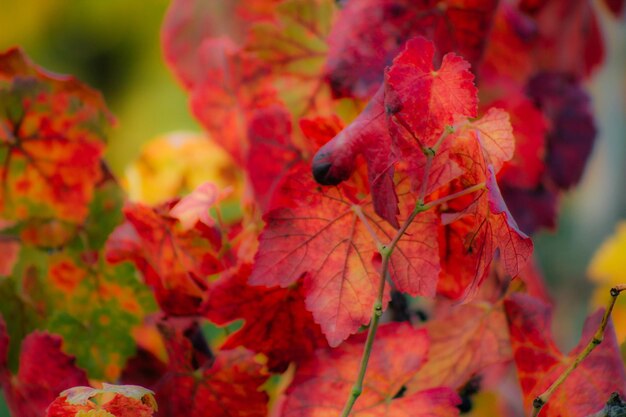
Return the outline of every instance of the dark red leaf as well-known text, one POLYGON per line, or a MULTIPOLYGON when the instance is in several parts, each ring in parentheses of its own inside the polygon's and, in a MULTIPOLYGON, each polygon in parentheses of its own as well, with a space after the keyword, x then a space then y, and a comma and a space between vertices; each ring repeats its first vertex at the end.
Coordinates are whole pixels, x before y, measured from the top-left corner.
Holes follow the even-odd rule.
POLYGON ((589 96, 581 87, 578 81, 564 74, 554 73, 540 73, 529 81, 527 88, 528 94, 551 122, 551 127, 548 132, 546 164, 548 172, 552 180, 561 188, 568 188, 578 183, 582 176, 588 158, 592 150, 596 134, 596 128, 592 114, 589 96))
POLYGON ((208 409, 215 417, 265 417, 267 413, 267 394, 259 389, 267 380, 267 375, 260 364, 254 360, 254 356, 251 352, 241 349, 221 352, 214 361, 206 360, 197 364, 192 361, 195 356, 191 342, 183 336, 181 329, 169 328, 165 332, 170 362, 170 370, 161 379, 154 388, 159 405, 157 416, 169 417, 205 415, 208 409))
POLYGON ((6 356, 9 340, 4 322, 0 316, 0 385, 4 390, 4 396, 12 415, 23 417, 40 417, 45 414, 46 408, 63 390, 78 385, 88 385, 86 373, 75 365, 75 358, 67 355, 61 351, 62 339, 58 336, 38 331, 30 334, 22 341, 19 362, 18 373, 11 378, 9 372, 6 368, 6 356))
POLYGON ((250 265, 243 265, 236 273, 224 275, 212 285, 206 301, 203 307, 206 317, 218 324, 226 324, 238 319, 244 319, 245 323, 242 329, 231 335, 221 349, 231 349, 239 346, 243 346, 253 351, 266 354, 269 360, 268 365, 269 371, 282 372, 291 361, 299 362, 311 355, 314 350, 326 344, 319 327, 313 320, 311 313, 305 309, 305 294, 301 285, 284 288, 277 287, 269 288, 248 285, 247 281, 251 271, 250 265))
POLYGON ((475 66, 482 56, 485 37, 489 30, 498 0, 459 0, 415 2, 408 0, 361 0, 347 3, 339 15, 328 38, 329 48, 327 64, 327 77, 333 89, 334 94, 341 97, 348 96, 367 98, 375 93, 383 79, 383 71, 410 38, 423 36, 434 41, 441 56, 446 53, 455 52, 463 56, 475 66))

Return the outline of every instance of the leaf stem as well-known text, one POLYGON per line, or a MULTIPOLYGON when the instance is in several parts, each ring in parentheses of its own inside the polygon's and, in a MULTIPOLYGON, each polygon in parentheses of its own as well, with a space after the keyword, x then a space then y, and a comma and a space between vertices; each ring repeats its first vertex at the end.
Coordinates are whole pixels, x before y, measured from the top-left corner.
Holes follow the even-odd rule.
POLYGON ((427 210, 438 205, 443 204, 454 199, 470 194, 483 189, 487 186, 485 182, 481 182, 457 192, 435 200, 423 205, 424 210, 427 210))
POLYGON ((430 177, 430 171, 432 167, 433 161, 436 155, 438 150, 445 140, 449 135, 455 132, 456 128, 453 126, 445 126, 444 130, 440 136, 437 141, 432 147, 426 148, 422 147, 422 151, 427 158, 424 169, 424 172, 418 200, 420 204, 423 204, 425 199, 428 185, 428 181, 430 177))
POLYGON ((533 408, 531 414, 532 417, 537 417, 541 409, 549 400, 552 395, 585 358, 604 340, 604 333, 614 306, 618 297, 621 292, 626 290, 626 284, 621 284, 610 289, 611 299, 600 324, 597 330, 583 351, 576 356, 565 371, 555 380, 549 388, 533 400, 533 408))
POLYGON ((352 210, 363 224, 371 238, 373 239, 376 244, 379 251, 380 251, 383 245, 375 231, 362 210, 361 206, 355 204, 351 208, 352 210))
POLYGON ((384 291, 387 277, 389 273, 389 264, 391 256, 397 244, 412 222, 417 215, 425 210, 425 206, 418 203, 388 245, 384 245, 379 248, 382 258, 382 264, 379 285, 376 299, 374 303, 370 324, 358 373, 357 378, 351 390, 347 401, 341 414, 341 417, 348 417, 356 401, 361 394, 363 389, 363 383, 372 349, 380 318, 383 313, 383 303, 384 291))

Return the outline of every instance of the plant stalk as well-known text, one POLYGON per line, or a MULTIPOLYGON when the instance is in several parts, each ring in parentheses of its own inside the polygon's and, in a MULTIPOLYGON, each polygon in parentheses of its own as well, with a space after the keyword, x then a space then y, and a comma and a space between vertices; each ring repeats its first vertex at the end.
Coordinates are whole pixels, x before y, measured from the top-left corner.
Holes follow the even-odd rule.
POLYGON ((610 289, 611 299, 602 319, 599 327, 592 338, 587 345, 571 363, 568 367, 552 384, 549 388, 533 400, 533 408, 531 414, 532 417, 537 417, 543 407, 549 400, 552 395, 563 383, 567 378, 578 366, 604 339, 604 333, 614 306, 619 295, 622 291, 626 290, 626 284, 621 284, 610 289))
POLYGON ((372 315, 356 381, 351 390, 347 401, 341 414, 341 417, 348 417, 356 401, 361 394, 363 389, 363 384, 374 341, 380 318, 383 313, 383 303, 384 291, 387 277, 389 273, 389 264, 391 256, 397 244, 412 222, 417 215, 425 210, 424 206, 418 203, 389 244, 381 247, 382 264, 379 285, 376 300, 373 307, 372 315))

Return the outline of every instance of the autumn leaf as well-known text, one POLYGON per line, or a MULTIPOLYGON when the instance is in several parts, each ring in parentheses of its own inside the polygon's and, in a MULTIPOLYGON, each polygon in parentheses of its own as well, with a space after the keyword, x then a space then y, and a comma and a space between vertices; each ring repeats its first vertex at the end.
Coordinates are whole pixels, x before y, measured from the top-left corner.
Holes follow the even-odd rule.
POLYGON ((0 385, 3 389, 5 398, 12 415, 27 417, 39 417, 43 415, 47 407, 63 390, 76 385, 87 385, 86 373, 75 365, 75 359, 61 351, 62 340, 59 336, 37 331, 30 334, 22 341, 19 362, 18 372, 12 378, 6 366, 9 340, 4 321, 0 316, 0 385))
MULTIPOLYGON (((385 104, 393 123, 405 125, 417 139, 417 145, 427 147, 435 144, 448 125, 453 125, 456 118, 460 116, 469 117, 477 117, 477 90, 474 84, 474 75, 469 71, 470 65, 463 58, 451 53, 445 55, 439 68, 435 70, 433 63, 435 48, 433 43, 423 38, 416 38, 408 42, 403 52, 397 56, 385 75, 385 104)), ((416 152, 423 151, 418 148, 416 152)))
POLYGON ((326 344, 319 327, 313 320, 311 313, 305 309, 304 299, 305 295, 301 283, 291 288, 248 286, 247 281, 251 271, 251 265, 242 265, 237 272, 222 275, 211 287, 203 308, 206 317, 217 324, 223 325, 238 319, 244 319, 245 323, 242 329, 229 336, 221 348, 226 350, 241 346, 256 352, 268 355, 268 370, 275 372, 283 371, 291 361, 300 362, 308 357, 318 348, 326 344))
MULTIPOLYGON (((579 345, 566 355, 560 352, 550 334, 551 309, 549 305, 526 295, 515 294, 505 301, 505 308, 508 319, 513 352, 524 397, 525 409, 531 410, 534 398, 544 392, 563 372, 570 363, 588 345, 599 325, 604 312, 598 311, 586 320, 579 345)), ((611 322, 605 332, 603 342, 574 370, 560 387, 554 392, 549 401, 542 409, 542 416, 585 417, 601 408, 611 392, 617 391, 624 395, 626 388, 626 377, 613 326, 611 322)))
MULTIPOLYGON (((305 166, 292 173, 281 192, 292 197, 292 206, 275 209, 265 216, 266 227, 260 237, 260 245, 250 280, 252 285, 280 285, 286 288, 303 276, 306 295, 306 305, 322 328, 331 346, 336 346, 361 326, 369 322, 372 307, 377 295, 380 277, 378 247, 367 228, 371 228, 387 242, 396 234, 395 229, 372 212, 371 202, 356 199, 357 191, 348 185, 322 189, 311 180, 305 166), (365 217, 370 225, 362 222, 361 216, 365 217)), ((435 212, 425 212, 414 221, 400 240, 390 259, 392 280, 399 289, 414 295, 433 296, 439 271, 436 231, 437 222, 435 212)), ((414 206, 416 197, 406 192, 403 196, 401 218, 405 220, 414 206)), ((388 297, 386 292, 384 298, 386 304, 388 297)))
POLYGON ((153 205, 162 203, 189 193, 206 182, 214 183, 219 189, 224 190, 232 186, 233 192, 225 202, 232 204, 241 197, 243 185, 243 177, 238 167, 228 153, 213 140, 204 134, 188 132, 174 132, 158 136, 143 145, 139 155, 125 170, 122 185, 127 192, 130 200, 153 205))
POLYGON ((4 219, 27 221, 31 219, 52 217, 78 225, 85 219, 95 186, 103 176, 101 168, 101 160, 104 150, 105 131, 113 120, 100 94, 86 86, 73 77, 52 75, 37 67, 19 49, 12 49, 0 55, 0 179, 2 184, 0 192, 0 209, 4 219))
POLYGON ((77 386, 63 391, 59 396, 47 409, 46 417, 75 417, 90 416, 113 417, 151 417, 158 408, 152 391, 139 386, 127 385, 112 385, 104 383, 103 388, 99 389, 83 386, 77 386), (106 395, 113 396, 106 399, 106 395))
POLYGON ((183 230, 188 230, 194 227, 196 223, 200 222, 205 225, 210 227, 215 226, 216 222, 211 216, 210 209, 218 204, 221 200, 225 199, 232 190, 232 188, 220 191, 214 183, 206 182, 195 189, 188 195, 182 198, 170 210, 170 215, 178 219, 182 226, 183 230))
POLYGON ((547 149, 546 164, 549 176, 560 188, 568 188, 579 182, 594 143, 596 133, 596 129, 590 106, 590 100, 588 94, 580 87, 579 82, 566 74, 545 72, 538 74, 529 81, 527 88, 528 95, 544 113, 551 123, 546 142, 547 149))
MULTIPOLYGON (((438 287, 438 292, 451 298, 472 297, 487 276, 491 264, 497 249, 505 272, 513 278, 523 269, 532 254, 533 246, 531 239, 520 230, 505 204, 495 179, 493 168, 489 166, 486 173, 485 190, 475 193, 470 201, 462 201, 450 207, 458 211, 443 214, 443 225, 439 233, 440 252, 443 265, 438 287)), ((481 173, 484 168, 479 168, 477 172, 481 173)))
POLYGON ((241 348, 235 350, 221 351, 213 361, 209 360, 194 364, 194 352, 190 341, 184 337, 179 329, 172 327, 161 327, 166 337, 169 360, 169 370, 153 388, 157 399, 164 398, 168 400, 159 402, 159 416, 186 416, 203 415, 209 409, 215 417, 265 417, 267 413, 267 394, 259 389, 265 383, 267 376, 263 368, 255 359, 251 352, 241 348))
MULTIPOLYGON (((429 343, 426 331, 413 329, 407 324, 395 323, 381 326, 377 332, 376 347, 372 353, 362 393, 351 415, 371 417, 383 415, 403 416, 457 416, 459 399, 455 392, 448 388, 435 388, 406 394, 406 384, 420 369, 426 361, 429 343), (411 346, 411 351, 407 350, 405 346, 411 346)), ((336 349, 319 351, 316 356, 299 367, 290 386, 287 390, 281 413, 283 417, 332 415, 341 413, 356 377, 366 334, 362 334, 351 339, 336 349)))
POLYGON ((335 2, 331 0, 285 0, 274 6, 272 18, 259 20, 250 26, 244 49, 248 53, 258 59, 269 72, 271 79, 287 109, 294 115, 299 117, 312 112, 326 112, 331 99, 322 71, 327 49, 326 38, 329 32, 335 8, 335 2))
POLYGON ((272 199, 277 189, 290 169, 302 160, 302 153, 292 141, 292 133, 291 116, 283 106, 276 105, 254 111, 248 124, 248 136, 250 143, 250 149, 246 159, 246 170, 254 191, 256 199, 263 212, 267 211, 271 206, 272 199))
POLYGON ((420 370, 406 385, 410 391, 417 391, 440 386, 447 386, 459 389, 469 382, 471 378, 482 373, 488 366, 505 363, 512 358, 506 319, 501 303, 491 304, 484 301, 479 301, 456 306, 446 313, 427 322, 424 327, 427 329, 430 342, 428 360, 420 370))
POLYGON ((132 261, 142 273, 145 281, 154 291, 161 308, 173 314, 187 314, 195 312, 199 306, 208 283, 207 276, 222 270, 223 266, 217 256, 217 252, 221 244, 221 237, 216 230, 199 223, 189 231, 176 230, 177 220, 169 216, 169 206, 160 206, 155 209, 139 204, 128 204, 124 210, 127 221, 116 228, 106 243, 106 259, 110 262, 132 261))
POLYGON ((527 189, 531 189, 538 185, 544 172, 545 166, 544 160, 545 156, 545 138, 548 128, 548 123, 544 116, 533 104, 529 99, 522 95, 509 94, 506 100, 499 100, 490 104, 490 108, 497 107, 504 108, 511 117, 511 122, 515 139, 515 153, 505 164, 502 170, 498 173, 499 181, 507 185, 527 189))
POLYGON ((340 97, 351 96, 366 98, 374 94, 383 80, 383 70, 411 38, 422 36, 434 42, 441 55, 450 52, 454 52, 464 57, 474 65, 480 62, 486 39, 498 1, 484 1, 450 0, 443 2, 430 1, 417 3, 407 0, 368 0, 356 2, 348 2, 338 16, 328 39, 329 46, 328 59, 326 65, 327 76, 335 94, 340 97))

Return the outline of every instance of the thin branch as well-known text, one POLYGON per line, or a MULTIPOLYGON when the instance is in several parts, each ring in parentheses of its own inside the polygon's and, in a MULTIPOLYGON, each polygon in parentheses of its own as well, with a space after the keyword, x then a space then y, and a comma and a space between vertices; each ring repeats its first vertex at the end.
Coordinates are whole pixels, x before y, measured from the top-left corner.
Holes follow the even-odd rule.
POLYGON ((621 284, 610 289, 611 299, 602 319, 599 327, 583 351, 576 357, 573 360, 569 366, 554 382, 547 390, 533 400, 533 407, 531 417, 537 417, 543 407, 549 400, 552 395, 562 384, 567 378, 578 366, 604 339, 604 333, 614 306, 618 297, 621 292, 626 290, 626 284, 621 284))
POLYGON ((348 417, 356 401, 361 394, 363 389, 363 383, 374 341, 380 318, 383 313, 383 299, 386 280, 389 273, 389 263, 391 255, 397 244, 417 215, 426 209, 419 202, 388 245, 381 245, 379 250, 382 256, 382 266, 378 290, 376 300, 374 304, 368 333, 358 373, 357 378, 351 390, 347 401, 341 414, 341 417, 348 417))

